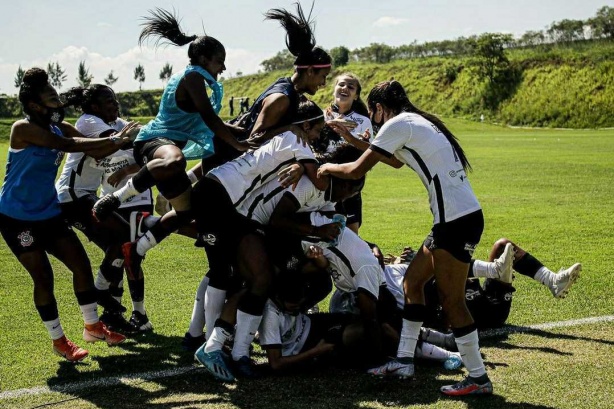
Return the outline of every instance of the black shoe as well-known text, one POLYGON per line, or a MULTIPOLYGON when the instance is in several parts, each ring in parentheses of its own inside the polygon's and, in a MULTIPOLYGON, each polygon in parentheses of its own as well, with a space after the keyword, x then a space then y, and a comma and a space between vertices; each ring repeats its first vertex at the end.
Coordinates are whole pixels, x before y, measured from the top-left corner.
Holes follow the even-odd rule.
POLYGON ((247 356, 243 356, 237 361, 233 361, 233 372, 239 377, 254 379, 262 376, 262 372, 258 369, 254 361, 247 356))
POLYGON ((191 352, 195 352, 199 348, 206 342, 205 336, 204 334, 195 337, 191 336, 189 332, 186 332, 184 337, 181 342, 182 348, 187 351, 191 352))
POLYGON ((143 332, 152 330, 153 326, 151 322, 148 318, 146 314, 143 314, 137 311, 133 311, 132 315, 130 319, 130 323, 136 327, 139 331, 143 332))
POLYGON ((92 214, 94 218, 98 221, 103 221, 111 215, 115 211, 121 206, 121 201, 115 196, 111 194, 107 194, 94 203, 92 210, 92 214))
POLYGON ((126 320, 122 313, 116 312, 106 311, 106 309, 100 317, 100 320, 106 325, 108 329, 113 331, 118 332, 125 334, 132 334, 138 332, 139 330, 136 326, 126 320))
POLYGON ((126 312, 126 308, 118 301, 112 296, 109 290, 100 290, 96 289, 98 301, 96 302, 103 308, 105 312, 113 312, 122 313, 126 312))

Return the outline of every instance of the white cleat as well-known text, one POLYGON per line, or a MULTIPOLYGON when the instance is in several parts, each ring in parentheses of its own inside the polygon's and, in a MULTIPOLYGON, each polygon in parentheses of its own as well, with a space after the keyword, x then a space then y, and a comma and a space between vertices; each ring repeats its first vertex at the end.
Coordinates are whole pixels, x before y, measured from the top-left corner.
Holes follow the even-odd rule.
POLYGON ((412 378, 414 375, 414 363, 401 363, 398 359, 394 359, 381 366, 374 368, 368 370, 367 372, 372 375, 380 377, 394 377, 402 379, 412 378))
POLYGON ((512 283, 512 269, 514 258, 515 251, 512 243, 507 243, 505 247, 503 252, 500 257, 494 260, 495 266, 495 271, 497 272, 499 281, 510 284, 512 283))
POLYGON ((555 298, 565 298, 569 291, 569 290, 579 277, 582 267, 580 263, 577 263, 564 270, 559 271, 558 273, 553 276, 552 283, 549 287, 552 293, 555 298))

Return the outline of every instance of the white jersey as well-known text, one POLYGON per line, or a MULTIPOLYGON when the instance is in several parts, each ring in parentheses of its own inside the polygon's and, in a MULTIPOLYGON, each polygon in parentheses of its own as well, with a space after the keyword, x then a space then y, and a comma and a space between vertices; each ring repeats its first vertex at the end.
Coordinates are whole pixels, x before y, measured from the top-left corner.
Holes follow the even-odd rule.
MULTIPOLYGON (((100 195, 101 196, 112 193, 126 185, 126 184, 132 175, 128 175, 115 187, 114 187, 108 183, 109 177, 118 170, 128 166, 136 164, 134 157, 133 150, 119 150, 113 154, 106 157, 96 162, 96 164, 103 172, 102 185, 100 195)), ((151 206, 153 202, 151 189, 148 189, 143 192, 121 203, 120 208, 125 208, 137 206, 151 206)))
POLYGON ((318 210, 325 211, 334 211, 334 203, 326 200, 324 191, 317 189, 307 176, 303 175, 294 190, 290 187, 286 188, 282 187, 276 179, 271 180, 266 184, 255 190, 248 195, 237 210, 241 214, 258 222, 263 225, 269 224, 270 218, 282 197, 286 195, 295 200, 299 208, 298 212, 310 212, 318 210))
POLYGON ((260 344, 263 348, 270 347, 281 347, 282 356, 288 356, 297 355, 303 348, 308 337, 311 326, 310 318, 301 312, 296 316, 288 314, 284 314, 277 305, 268 299, 264 310, 261 323, 258 330, 260 338, 260 344))
MULTIPOLYGON (((357 139, 362 139, 359 134, 363 135, 368 132, 370 143, 373 139, 373 135, 372 124, 369 118, 365 116, 352 111, 346 114, 342 114, 335 112, 330 108, 324 111, 324 115, 326 121, 338 118, 342 118, 356 123, 356 127, 349 132, 357 139)), ((330 140, 325 153, 329 154, 335 151, 338 147, 348 143, 341 137, 337 140, 330 140)))
MULTIPOLYGON (((350 229, 346 228, 341 232, 337 246, 323 247, 323 254, 329 262, 328 271, 333 279, 335 286, 340 290, 346 292, 355 292, 360 288, 370 293, 377 299, 379 295, 379 287, 385 283, 381 266, 366 242, 350 229)), ((311 221, 314 226, 319 226, 332 223, 331 219, 314 211, 311 215, 311 221)), ((303 240, 302 245, 304 250, 314 243, 303 240)))
MULTIPOLYGON (((61 203, 69 202, 89 194, 96 194, 102 182, 103 186, 102 195, 113 192, 124 185, 128 178, 124 180, 115 188, 107 183, 108 177, 117 170, 125 166, 136 163, 133 157, 132 151, 119 150, 115 153, 99 160, 80 152, 69 153, 60 176, 56 183, 56 189, 58 193, 58 198, 61 203)), ((114 123, 108 124, 96 116, 84 113, 76 122, 75 127, 86 138, 99 138, 101 134, 110 130, 117 132, 121 131, 128 123, 119 117, 114 123)), ((148 190, 121 205, 127 207, 145 204, 152 205, 151 191, 148 190)))
POLYGON ((403 309, 405 302, 404 297, 403 282, 406 270, 407 270, 408 266, 407 264, 393 264, 389 265, 386 265, 384 271, 384 277, 388 290, 394 295, 397 305, 399 309, 403 309))
POLYGON ((445 136, 434 124, 417 114, 404 112, 386 122, 382 127, 371 145, 371 149, 387 157, 394 156, 414 170, 418 175, 428 191, 431 211, 434 217, 434 224, 448 222, 481 209, 480 204, 475 196, 459 158, 452 146, 445 136))
POLYGON ((277 178, 277 172, 295 161, 300 162, 317 162, 310 147, 302 144, 293 132, 286 132, 274 137, 264 145, 254 151, 247 152, 237 158, 211 170, 209 174, 214 175, 226 189, 235 207, 239 206, 251 192, 271 180, 277 178))

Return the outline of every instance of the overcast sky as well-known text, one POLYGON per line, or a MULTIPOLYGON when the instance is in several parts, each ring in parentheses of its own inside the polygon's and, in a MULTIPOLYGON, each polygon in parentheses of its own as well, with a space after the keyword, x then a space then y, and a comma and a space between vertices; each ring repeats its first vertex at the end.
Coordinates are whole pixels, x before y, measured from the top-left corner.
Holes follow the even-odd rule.
MULTIPOLYGON (((2 0, 0 18, 0 93, 15 94, 14 79, 18 67, 46 66, 49 61, 58 61, 67 72, 68 79, 62 89, 76 85, 77 66, 83 59, 94 76, 94 82, 101 82, 112 69, 119 79, 114 88, 119 91, 138 90, 138 84, 133 78, 133 70, 139 62, 145 67, 146 79, 143 88, 160 88, 159 71, 166 62, 172 64, 175 72, 188 63, 187 47, 141 48, 137 46, 140 18, 152 7, 174 8, 182 20, 182 25, 187 34, 202 34, 202 27, 226 46, 228 72, 235 76, 237 71, 252 73, 258 71, 260 62, 285 48, 285 34, 275 21, 263 21, 263 13, 274 6, 293 9, 292 0, 228 0, 208 1, 186 0, 164 1, 154 0, 2 0)), ((614 8, 614 0, 427 0, 419 2, 412 0, 316 0, 313 14, 316 20, 316 37, 319 45, 328 48, 343 45, 351 49, 378 42, 394 45, 448 39, 488 32, 503 32, 520 35, 526 31, 543 29, 554 21, 565 19, 587 19, 605 4, 614 8)), ((302 4, 308 9, 312 2, 303 0, 302 4)))

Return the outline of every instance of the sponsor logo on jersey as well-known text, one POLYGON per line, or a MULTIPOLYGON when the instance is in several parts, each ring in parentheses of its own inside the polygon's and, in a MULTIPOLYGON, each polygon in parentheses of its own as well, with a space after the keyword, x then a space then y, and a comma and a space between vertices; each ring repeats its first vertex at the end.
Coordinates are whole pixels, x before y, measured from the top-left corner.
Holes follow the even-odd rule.
POLYGON ((480 292, 476 290, 468 289, 467 288, 465 296, 466 300, 471 301, 480 296, 480 292))
POLYGON ((464 248, 464 250, 468 252, 472 256, 477 246, 477 244, 469 243, 465 243, 464 248))
POLYGON ((215 235, 211 234, 205 234, 207 235, 202 234, 201 237, 202 241, 210 245, 215 245, 216 240, 217 242, 217 238, 215 235))
POLYGON ((34 239, 29 230, 20 233, 17 237, 20 241, 21 248, 22 247, 27 247, 31 246, 34 242, 34 239))

